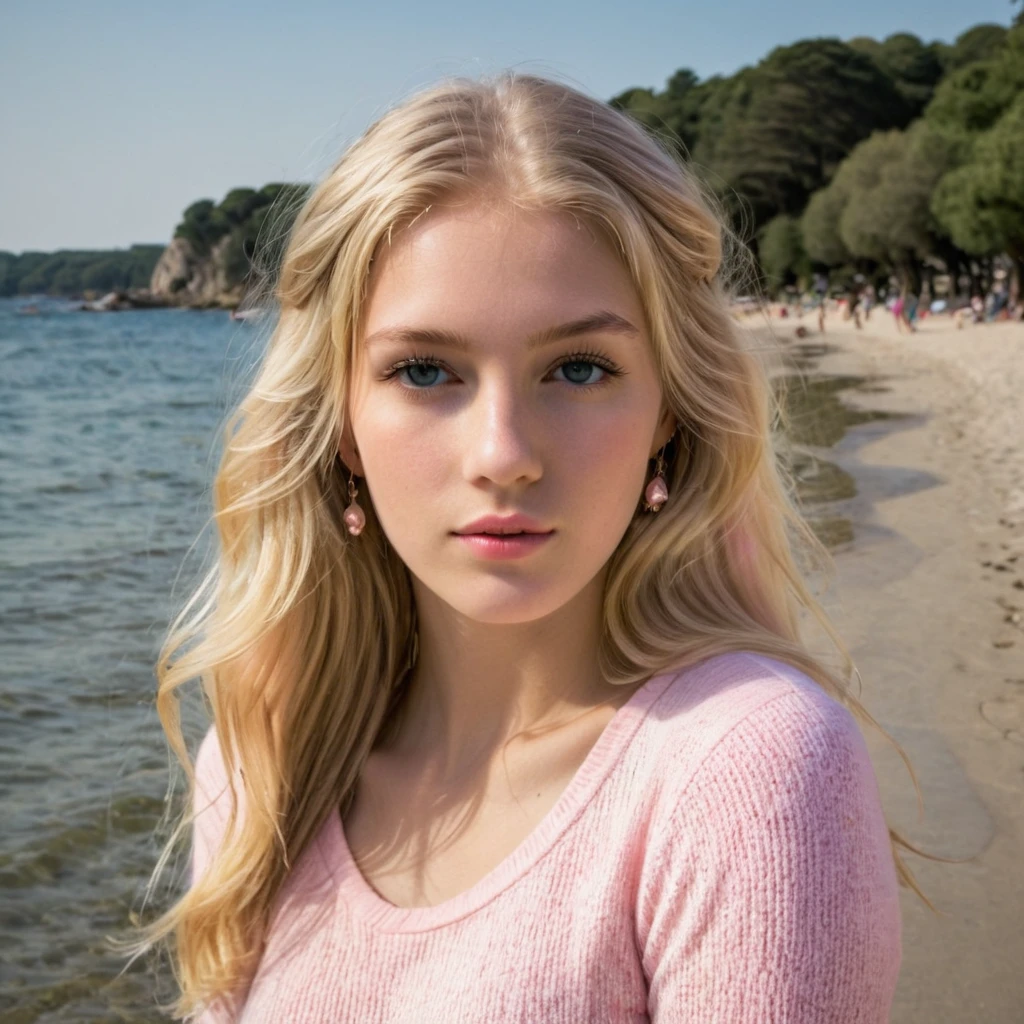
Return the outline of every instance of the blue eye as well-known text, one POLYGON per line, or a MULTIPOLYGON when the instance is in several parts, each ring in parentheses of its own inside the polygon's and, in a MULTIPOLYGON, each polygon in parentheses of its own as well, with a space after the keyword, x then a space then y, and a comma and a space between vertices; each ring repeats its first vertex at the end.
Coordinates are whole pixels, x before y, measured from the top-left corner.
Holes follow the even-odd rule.
POLYGON ((436 376, 437 371, 445 372, 444 368, 439 361, 431 357, 414 357, 397 362, 384 374, 382 379, 386 381, 397 381, 403 373, 409 382, 399 384, 409 391, 419 391, 432 390, 437 381, 436 376))
MULTIPOLYGON (((618 367, 605 356, 595 352, 578 352, 564 357, 550 372, 566 368, 565 382, 569 383, 574 391, 587 391, 596 389, 611 383, 612 379, 624 375, 625 371, 618 367), (596 367, 603 375, 597 380, 588 380, 596 367)), ((395 363, 383 376, 383 380, 396 382, 409 394, 424 393, 437 390, 445 381, 438 381, 437 373, 451 373, 441 361, 431 356, 414 356, 395 363)))
POLYGON ((590 381, 586 379, 595 368, 605 373, 609 372, 605 368, 596 363, 589 360, 574 359, 559 364, 555 369, 565 369, 570 383, 586 386, 593 386, 602 382, 603 378, 596 381, 590 381), (582 374, 582 379, 574 379, 574 374, 582 374))
POLYGON ((399 372, 407 372, 409 381, 416 387, 428 387, 437 383, 436 374, 444 371, 437 363, 425 361, 415 361, 399 368, 399 372))

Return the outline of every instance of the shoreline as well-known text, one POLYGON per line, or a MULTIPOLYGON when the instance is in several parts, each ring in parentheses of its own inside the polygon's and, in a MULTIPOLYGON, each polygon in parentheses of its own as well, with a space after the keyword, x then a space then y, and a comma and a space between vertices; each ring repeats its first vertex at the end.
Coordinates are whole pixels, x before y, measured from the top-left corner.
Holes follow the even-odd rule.
POLYGON ((918 778, 924 803, 922 820, 912 779, 895 749, 873 729, 864 729, 889 824, 911 842, 934 855, 970 859, 962 864, 936 863, 906 852, 903 858, 939 914, 935 914, 909 889, 902 889, 903 961, 891 1020, 897 1024, 983 1019, 992 1023, 1017 1021, 1024 1001, 1024 874, 1020 862, 1024 843, 1024 588, 1024 323, 977 324, 958 329, 948 318, 926 318, 915 335, 897 334, 891 314, 878 310, 861 330, 832 316, 822 336, 813 317, 773 320, 769 328, 784 348, 800 342, 828 346, 812 373, 871 377, 879 387, 867 391, 843 390, 841 400, 851 408, 907 414, 905 419, 857 425, 825 456, 855 477, 859 494, 844 512, 854 520, 855 541, 834 552, 836 572, 823 603, 847 643, 864 680, 859 696, 871 714, 904 748, 918 778), (795 339, 795 327, 806 326, 809 337, 795 339))

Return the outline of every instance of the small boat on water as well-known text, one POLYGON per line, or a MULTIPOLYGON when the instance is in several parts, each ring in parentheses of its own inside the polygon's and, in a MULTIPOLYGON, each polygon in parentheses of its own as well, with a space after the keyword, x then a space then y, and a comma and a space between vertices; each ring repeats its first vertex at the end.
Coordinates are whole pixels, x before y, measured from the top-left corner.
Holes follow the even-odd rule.
POLYGON ((234 321, 255 321, 260 319, 265 315, 265 311, 256 307, 245 309, 246 310, 236 309, 229 310, 229 318, 234 321))

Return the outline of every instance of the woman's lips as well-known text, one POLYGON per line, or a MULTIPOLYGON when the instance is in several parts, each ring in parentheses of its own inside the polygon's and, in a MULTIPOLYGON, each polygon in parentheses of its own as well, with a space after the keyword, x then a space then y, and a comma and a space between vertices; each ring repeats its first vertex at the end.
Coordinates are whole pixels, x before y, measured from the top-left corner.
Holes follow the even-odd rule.
POLYGON ((554 536, 555 530, 543 533, 493 534, 480 533, 456 534, 457 538, 468 546, 471 551, 479 557, 490 560, 500 560, 520 558, 537 550, 554 536))

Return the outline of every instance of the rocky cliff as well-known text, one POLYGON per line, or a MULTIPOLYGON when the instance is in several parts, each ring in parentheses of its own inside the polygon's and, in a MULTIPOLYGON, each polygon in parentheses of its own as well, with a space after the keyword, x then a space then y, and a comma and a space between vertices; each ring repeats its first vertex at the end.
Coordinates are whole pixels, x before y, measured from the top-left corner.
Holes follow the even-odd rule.
POLYGON ((149 289, 152 294, 172 305, 202 308, 214 307, 233 308, 241 302, 243 287, 229 285, 225 271, 224 258, 231 236, 226 236, 211 246, 207 253, 201 255, 190 240, 180 237, 174 238, 164 251, 157 263, 152 276, 149 289))

